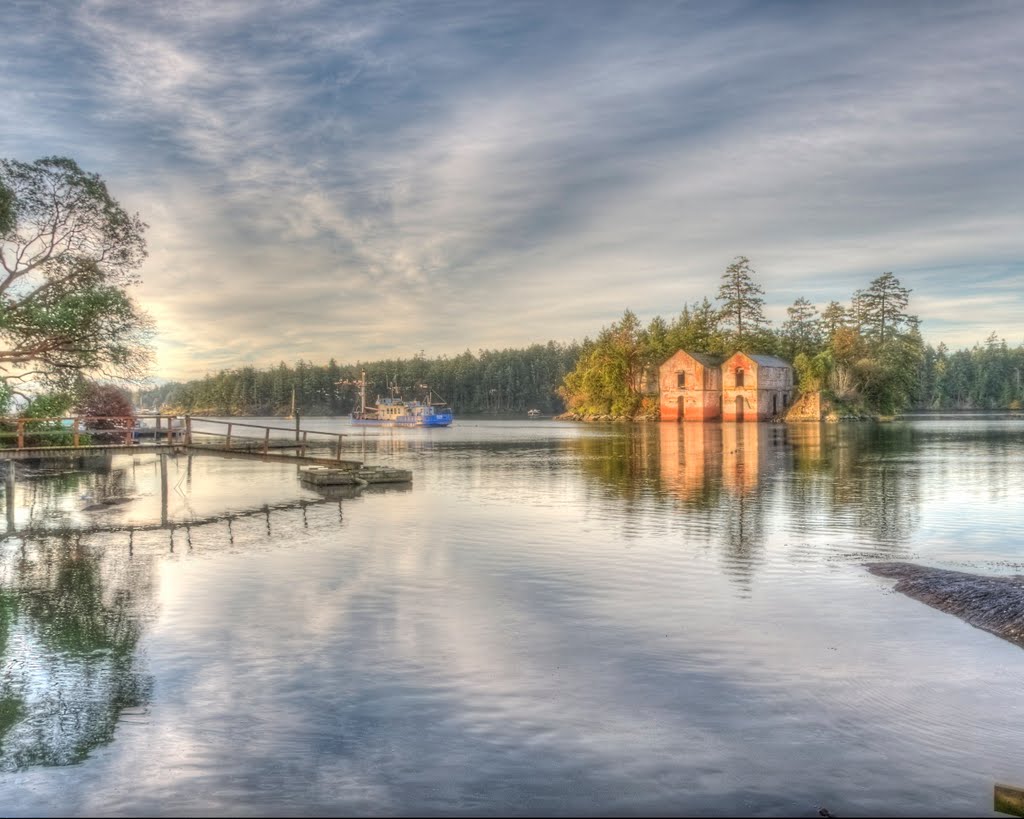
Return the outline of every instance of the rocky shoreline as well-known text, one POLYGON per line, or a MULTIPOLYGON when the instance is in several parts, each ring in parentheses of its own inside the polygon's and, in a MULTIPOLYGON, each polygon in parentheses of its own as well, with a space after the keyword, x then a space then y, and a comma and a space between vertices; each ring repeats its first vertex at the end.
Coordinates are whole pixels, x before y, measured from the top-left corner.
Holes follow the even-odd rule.
POLYGON ((902 562, 867 563, 868 570, 873 574, 898 580, 894 589, 941 611, 958 616, 966 622, 1024 648, 1024 575, 988 576, 928 567, 902 562))

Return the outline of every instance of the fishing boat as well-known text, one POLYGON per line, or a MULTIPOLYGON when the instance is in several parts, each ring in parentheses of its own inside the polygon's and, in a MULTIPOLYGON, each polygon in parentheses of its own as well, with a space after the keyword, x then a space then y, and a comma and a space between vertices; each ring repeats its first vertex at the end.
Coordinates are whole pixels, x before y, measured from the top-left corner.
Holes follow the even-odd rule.
POLYGON ((366 374, 363 370, 360 381, 360 409, 353 412, 351 417, 353 425, 362 426, 429 427, 447 427, 453 422, 452 410, 445 402, 432 400, 434 396, 428 387, 425 401, 412 400, 408 402, 397 395, 397 389, 392 386, 392 392, 396 394, 391 397, 378 397, 374 405, 368 406, 366 400, 366 374))

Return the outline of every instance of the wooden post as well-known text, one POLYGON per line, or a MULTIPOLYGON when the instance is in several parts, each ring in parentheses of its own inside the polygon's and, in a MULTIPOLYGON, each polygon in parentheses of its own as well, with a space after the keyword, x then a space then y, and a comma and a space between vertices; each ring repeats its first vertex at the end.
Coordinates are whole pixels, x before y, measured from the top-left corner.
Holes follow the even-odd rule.
POLYGON ((227 449, 231 449, 232 424, 229 422, 227 426, 226 443, 225 445, 227 449))
POLYGON ((301 454, 304 458, 307 450, 308 431, 304 430, 302 436, 301 454))
POLYGON ((13 459, 5 461, 7 469, 5 479, 6 516, 8 533, 13 533, 15 530, 15 474, 15 461, 13 459))
POLYGON ((168 478, 167 457, 165 453, 160 453, 161 492, 161 525, 166 526, 168 522, 168 478))
POLYGON ((300 413, 296 411, 295 416, 295 440, 297 444, 300 439, 300 413))
POLYGON ((191 419, 191 415, 185 415, 185 443, 187 446, 191 446, 192 442, 191 419))
POLYGON ((265 434, 263 446, 263 454, 265 455, 268 453, 269 447, 270 429, 268 426, 265 430, 265 434))
POLYGON ((24 448, 25 444, 24 438, 25 420, 22 418, 17 420, 17 440, 18 438, 17 446, 19 449, 24 448))
POLYGON ((342 443, 342 434, 338 434, 337 439, 336 460, 341 460, 342 443))
POLYGON ((125 444, 131 445, 133 439, 133 431, 131 425, 125 429, 125 444))
POLYGON ((73 420, 73 447, 77 448, 79 445, 79 430, 80 420, 77 416, 73 420))
POLYGON ((168 446, 173 445, 173 417, 168 418, 167 440, 168 446))

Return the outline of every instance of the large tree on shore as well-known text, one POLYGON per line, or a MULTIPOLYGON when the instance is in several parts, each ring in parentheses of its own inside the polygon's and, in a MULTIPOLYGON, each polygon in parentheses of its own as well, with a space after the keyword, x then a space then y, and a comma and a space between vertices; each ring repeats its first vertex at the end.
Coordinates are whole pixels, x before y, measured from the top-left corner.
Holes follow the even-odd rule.
POLYGON ((129 297, 126 288, 138 281, 137 271, 145 257, 144 224, 137 214, 129 214, 110 194, 99 175, 83 171, 73 159, 52 156, 30 163, 0 158, 0 385, 15 392, 24 384, 67 387, 85 376, 133 378, 142 375, 150 356, 150 321, 129 297))
POLYGON ((741 348, 767 328, 768 322, 763 314, 764 298, 764 291, 753 279, 753 271, 747 258, 739 255, 729 266, 722 278, 722 282, 717 297, 722 303, 720 314, 722 326, 732 330, 734 345, 741 348))

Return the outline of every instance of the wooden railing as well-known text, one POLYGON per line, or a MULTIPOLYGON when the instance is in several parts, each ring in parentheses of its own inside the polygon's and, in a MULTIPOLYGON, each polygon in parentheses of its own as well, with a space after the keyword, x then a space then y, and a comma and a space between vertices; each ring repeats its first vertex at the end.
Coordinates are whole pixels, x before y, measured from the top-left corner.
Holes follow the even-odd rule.
POLYGON ((204 424, 217 424, 226 426, 226 432, 223 436, 225 440, 225 448, 230 449, 232 440, 233 430, 236 427, 259 429, 264 431, 262 438, 257 437, 253 440, 262 440, 262 454, 268 454, 271 439, 270 435, 271 431, 278 431, 290 433, 295 435, 295 444, 283 448, 295 448, 304 456, 309 445, 308 438, 309 434, 325 436, 334 439, 333 451, 335 459, 341 460, 343 438, 345 434, 332 432, 313 430, 302 430, 297 426, 293 428, 271 426, 233 421, 185 416, 186 424, 186 437, 187 443, 191 444, 193 435, 202 434, 220 435, 220 433, 211 433, 204 430, 196 430, 192 428, 192 421, 200 422, 204 424))
MULTIPOLYGON (((80 415, 76 416, 30 417, 0 419, 0 448, 10 438, 15 438, 17 450, 26 448, 26 435, 48 437, 70 435, 72 440, 71 446, 76 448, 81 445, 82 436, 101 436, 120 440, 125 444, 131 444, 136 426, 136 418, 132 416, 95 416, 80 415)), ((177 416, 153 416, 157 423, 156 430, 162 434, 161 419, 167 418, 167 439, 169 443, 173 441, 174 434, 181 431, 180 427, 175 429, 171 423, 177 416)), ((47 446, 60 446, 60 444, 48 444, 47 446)))
MULTIPOLYGON (((13 438, 17 449, 26 449, 26 436, 71 436, 71 446, 76 449, 82 445, 82 437, 99 435, 120 440, 125 445, 132 445, 136 431, 140 430, 157 442, 164 437, 169 445, 175 443, 176 438, 187 446, 193 445, 193 435, 211 435, 224 439, 224 447, 231 450, 234 429, 238 427, 262 430, 263 436, 236 436, 235 440, 247 439, 255 441, 263 454, 267 454, 270 448, 272 430, 293 434, 295 442, 280 448, 294 448, 305 456, 311 434, 330 437, 334 459, 341 460, 343 433, 299 429, 298 423, 292 428, 197 417, 168 415, 144 416, 141 420, 156 422, 153 427, 140 427, 137 423, 140 419, 130 416, 79 416, 0 419, 0 449, 7 448, 6 439, 13 438), (227 427, 225 433, 193 429, 193 421, 227 427), (110 426, 96 427, 95 422, 101 422, 110 426), (174 425, 174 421, 183 421, 183 425, 174 425)), ((60 444, 46 444, 38 448, 65 446, 60 444)))

